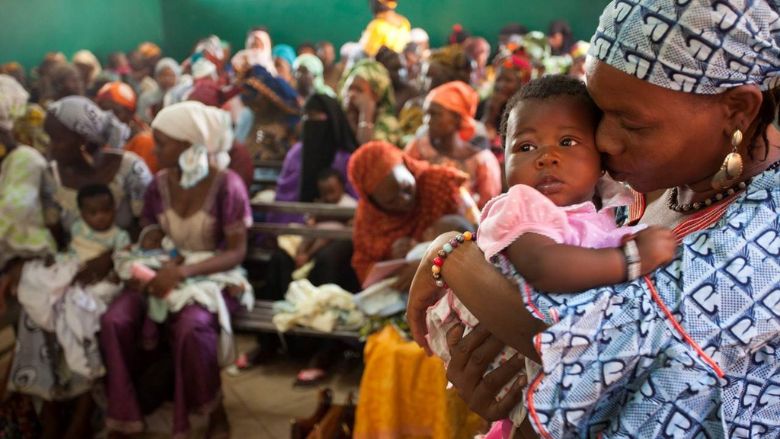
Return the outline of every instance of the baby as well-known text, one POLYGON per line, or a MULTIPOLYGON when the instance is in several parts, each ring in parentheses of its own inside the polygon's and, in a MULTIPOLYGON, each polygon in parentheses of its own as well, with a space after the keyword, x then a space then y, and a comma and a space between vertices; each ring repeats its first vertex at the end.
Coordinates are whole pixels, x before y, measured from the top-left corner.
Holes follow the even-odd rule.
POLYGON ((104 185, 89 185, 80 189, 76 197, 81 216, 70 228, 70 243, 67 251, 46 262, 33 260, 24 265, 18 289, 19 300, 30 318, 42 329, 55 333, 65 355, 66 362, 72 371, 88 378, 97 378, 104 373, 96 336, 99 329, 99 321, 107 306, 121 290, 121 285, 113 270, 104 278, 81 280, 79 274, 84 272, 86 263, 109 252, 115 253, 129 246, 130 240, 128 233, 114 225, 115 213, 115 201, 110 189, 104 185))
MULTIPOLYGON (((357 201, 345 191, 345 183, 343 177, 338 171, 329 168, 320 172, 317 182, 319 195, 316 201, 322 203, 332 204, 339 207, 348 207, 355 208, 357 205, 357 201)), ((303 266, 311 260, 314 254, 330 242, 328 239, 318 238, 308 238, 303 240, 297 250, 295 260, 298 267, 303 266)), ((326 228, 335 229, 344 228, 348 223, 338 220, 309 217, 306 222, 319 228, 326 228)))
MULTIPOLYGON (((551 293, 570 293, 633 280, 671 261, 676 247, 671 231, 659 228, 619 227, 615 225, 614 208, 632 202, 632 196, 625 188, 604 175, 600 154, 595 145, 595 134, 600 114, 582 82, 573 78, 555 75, 537 79, 527 84, 509 102, 503 119, 508 192, 491 200, 482 211, 477 243, 487 259, 496 264, 507 277, 518 274, 537 289, 551 293)), ((446 338, 447 331, 457 324, 464 324, 467 332, 479 324, 477 320, 449 290, 439 302, 428 310, 429 346, 447 364, 450 358, 446 338)), ((505 437, 511 433, 512 424, 504 423, 495 425, 488 437, 505 437)), ((491 371, 518 353, 508 346, 490 366, 491 371)), ((525 421, 526 415, 523 404, 518 404, 510 414, 516 427, 525 421)), ((526 359, 527 375, 529 382, 540 372, 540 366, 526 359)), ((510 390, 511 383, 501 391, 500 398, 510 390)))

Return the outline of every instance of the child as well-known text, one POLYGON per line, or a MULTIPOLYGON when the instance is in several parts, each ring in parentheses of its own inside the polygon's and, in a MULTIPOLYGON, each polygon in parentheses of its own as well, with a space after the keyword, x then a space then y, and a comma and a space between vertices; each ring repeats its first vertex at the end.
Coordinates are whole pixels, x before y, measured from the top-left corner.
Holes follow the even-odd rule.
MULTIPOLYGON (((345 191, 345 183, 341 174, 334 169, 329 168, 320 172, 317 182, 319 197, 315 200, 321 203, 332 204, 339 207, 355 208, 357 205, 357 201, 345 191)), ((304 239, 297 250, 295 260, 298 267, 302 266, 309 262, 315 253, 330 242, 326 239, 319 238, 315 239, 304 239)), ((349 223, 323 218, 315 218, 311 217, 307 220, 307 224, 323 228, 337 229, 346 227, 349 223)))
MULTIPOLYGON (((613 208, 632 202, 617 184, 604 176, 600 155, 595 144, 595 131, 600 115, 582 82, 565 76, 548 76, 530 82, 512 98, 504 115, 503 126, 506 155, 506 175, 510 188, 508 192, 493 199, 483 209, 477 243, 487 259, 496 264, 507 277, 518 273, 537 289, 555 293, 568 293, 632 280, 672 260, 676 246, 671 232, 660 228, 616 227, 613 208)), ((460 322, 469 330, 479 323, 450 291, 428 312, 429 342, 431 349, 447 363, 450 357, 446 340, 447 331, 460 322)), ((518 404, 511 413, 511 420, 523 433, 532 431, 526 422, 523 404, 518 404)), ((512 423, 504 422, 495 425, 487 437, 506 437, 511 434, 512 423)), ((507 347, 491 365, 491 370, 515 355, 517 351, 507 347)), ((530 382, 539 371, 540 366, 526 360, 527 376, 530 382)), ((509 391, 510 385, 502 390, 500 397, 509 391)))
POLYGON ((47 264, 41 261, 31 261, 24 265, 18 289, 18 298, 30 318, 44 330, 56 333, 57 339, 64 352, 66 361, 72 371, 90 379, 101 377, 104 373, 96 338, 100 317, 121 288, 115 273, 111 271, 104 279, 92 279, 88 282, 77 281, 77 276, 84 269, 85 263, 109 252, 113 253, 128 246, 130 242, 128 233, 114 225, 115 213, 115 201, 109 188, 105 185, 89 185, 80 189, 77 195, 77 201, 81 217, 74 222, 70 230, 71 239, 67 252, 59 254, 47 264))

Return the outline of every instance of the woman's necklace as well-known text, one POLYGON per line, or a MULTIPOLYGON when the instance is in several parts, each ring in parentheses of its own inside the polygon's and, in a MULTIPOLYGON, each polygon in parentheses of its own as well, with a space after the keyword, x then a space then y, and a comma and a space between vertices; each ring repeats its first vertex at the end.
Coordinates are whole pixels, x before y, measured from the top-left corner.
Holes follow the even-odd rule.
MULTIPOLYGON (((692 203, 678 204, 678 191, 677 187, 672 188, 669 194, 667 205, 669 209, 679 213, 690 213, 695 212, 712 205, 746 188, 752 181, 752 177, 744 181, 738 183, 729 187, 702 201, 692 203)), ((777 169, 780 165, 780 160, 770 165, 764 172, 777 169)))

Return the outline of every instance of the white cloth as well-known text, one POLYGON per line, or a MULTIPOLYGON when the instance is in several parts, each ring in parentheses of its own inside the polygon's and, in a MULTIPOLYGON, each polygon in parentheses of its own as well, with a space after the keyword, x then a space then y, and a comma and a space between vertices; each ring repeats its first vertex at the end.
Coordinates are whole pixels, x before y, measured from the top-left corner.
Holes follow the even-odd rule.
POLYGON ((230 116, 228 112, 194 101, 186 101, 166 107, 159 112, 152 123, 152 128, 158 130, 175 139, 191 143, 191 147, 181 154, 178 165, 182 168, 181 185, 185 188, 192 187, 205 178, 208 174, 209 162, 221 170, 227 168, 230 162, 229 152, 233 143, 233 134, 230 116))
POLYGON ((345 328, 354 329, 363 325, 364 315, 357 309, 353 295, 334 284, 326 284, 316 287, 306 279, 291 282, 284 300, 274 304, 274 316, 272 320, 274 324, 280 332, 285 332, 297 325, 317 330, 323 332, 332 332, 338 328, 345 328))
POLYGON ((121 290, 121 285, 104 281, 84 287, 72 284, 81 264, 78 258, 71 257, 61 260, 48 268, 41 260, 30 261, 24 265, 18 288, 18 299, 30 319, 43 330, 55 333, 58 341, 64 353, 66 362, 71 371, 89 379, 95 379, 105 375, 105 370, 100 355, 97 337, 101 317, 108 305, 121 290))

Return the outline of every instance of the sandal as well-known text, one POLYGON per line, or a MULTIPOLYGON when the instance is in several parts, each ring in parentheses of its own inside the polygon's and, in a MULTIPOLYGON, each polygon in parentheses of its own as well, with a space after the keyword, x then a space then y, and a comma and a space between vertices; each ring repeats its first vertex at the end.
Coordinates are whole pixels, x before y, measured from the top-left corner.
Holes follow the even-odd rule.
POLYGON ((327 373, 325 370, 317 368, 302 369, 297 375, 295 385, 298 386, 312 386, 317 384, 323 381, 327 377, 327 373))

